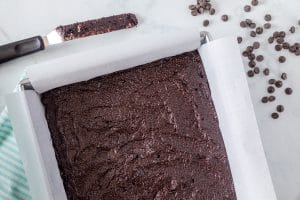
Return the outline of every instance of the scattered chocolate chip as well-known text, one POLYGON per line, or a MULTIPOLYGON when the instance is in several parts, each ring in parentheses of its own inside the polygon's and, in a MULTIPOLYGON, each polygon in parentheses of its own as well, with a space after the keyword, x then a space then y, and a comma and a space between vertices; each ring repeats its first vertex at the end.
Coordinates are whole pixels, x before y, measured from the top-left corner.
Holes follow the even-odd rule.
POLYGON ((278 105, 276 108, 277 112, 281 113, 282 112, 284 111, 284 106, 282 105, 278 105))
POLYGON ((260 69, 257 67, 255 67, 253 71, 255 74, 259 74, 260 73, 260 69))
POLYGON ((242 37, 238 36, 240 37, 237 37, 237 40, 239 44, 242 43, 243 40, 242 37))
POLYGON ((284 31, 280 31, 282 32, 279 32, 279 36, 283 38, 287 35, 286 34, 284 31))
POLYGON ((279 118, 279 114, 275 112, 271 114, 271 117, 274 119, 278 119, 279 118))
POLYGON ((252 29, 256 28, 256 23, 251 23, 250 22, 249 27, 252 29))
POLYGON ((204 20, 203 22, 203 26, 206 27, 209 25, 209 20, 204 20))
POLYGON ((279 80, 275 82, 275 86, 278 88, 281 88, 283 85, 282 81, 279 80))
POLYGON ((191 13, 192 16, 197 16, 198 15, 198 11, 196 10, 192 10, 191 13))
POLYGON ((274 93, 275 92, 275 88, 273 86, 269 86, 267 89, 268 93, 274 93))
POLYGON ((261 27, 257 27, 256 30, 257 35, 258 34, 262 34, 263 32, 263 28, 261 27))
POLYGON ((282 48, 285 49, 289 49, 290 47, 289 43, 285 42, 283 43, 282 44, 282 48))
POLYGON ((246 5, 245 7, 244 5, 244 11, 246 12, 250 12, 251 10, 251 6, 250 5, 246 5))
POLYGON ((226 20, 227 22, 229 18, 228 15, 224 14, 226 15, 222 15, 221 17, 222 21, 226 22, 226 20))
POLYGON ((295 29, 296 31, 295 26, 292 26, 289 30, 291 33, 295 33, 295 29))
POLYGON ((276 97, 272 95, 268 97, 268 101, 271 102, 275 101, 276 99, 276 97))
POLYGON ((282 73, 281 75, 281 79, 284 80, 288 79, 287 78, 287 73, 282 73))
POLYGON ((271 84, 275 84, 276 80, 274 79, 269 79, 268 83, 271 84))
POLYGON ((271 24, 269 23, 265 23, 264 26, 265 29, 270 29, 271 28, 271 24))
POLYGON ((248 57, 249 53, 249 52, 245 50, 245 52, 244 50, 242 54, 244 57, 248 57))
POLYGON ((285 43, 284 42, 284 38, 280 37, 275 41, 279 44, 285 43))
POLYGON ((267 21, 271 21, 272 20, 272 16, 270 14, 266 14, 264 18, 266 22, 267 21))
POLYGON ((269 37, 268 40, 268 41, 271 45, 274 41, 274 37, 269 37))
POLYGON ((284 63, 286 60, 287 59, 283 56, 280 56, 278 59, 278 60, 280 63, 284 63))
POLYGON ((250 34, 251 37, 256 37, 256 32, 255 31, 251 31, 250 34))
POLYGON ((277 51, 281 51, 282 50, 282 46, 278 44, 276 45, 275 46, 275 50, 277 51))
POLYGON ((248 59, 251 61, 255 60, 256 56, 252 53, 251 52, 248 56, 248 59))
POLYGON ((253 60, 251 60, 248 64, 248 65, 250 68, 254 68, 256 65, 255 61, 253 60))
POLYGON ((195 10, 196 9, 196 5, 189 5, 189 9, 191 10, 195 10))
POLYGON ((291 95, 293 92, 292 88, 287 88, 286 87, 285 92, 287 95, 291 95))
POLYGON ((257 6, 259 2, 257 1, 259 0, 252 0, 251 3, 251 5, 256 6, 257 6))
POLYGON ((250 69, 247 73, 248 77, 253 77, 254 76, 254 72, 251 70, 250 69))
POLYGON ((266 77, 267 76, 270 74, 270 70, 267 68, 266 67, 263 71, 263 73, 266 77))
POLYGON ((277 31, 276 30, 273 34, 274 39, 280 37, 280 33, 277 31))
POLYGON ((263 103, 267 103, 269 100, 269 98, 267 97, 262 97, 261 102, 263 103))
POLYGON ((254 42, 252 46, 253 46, 254 49, 258 49, 260 47, 260 43, 258 42, 254 42))
POLYGON ((240 23, 240 27, 245 28, 247 27, 247 23, 245 21, 241 21, 240 23))
POLYGON ((256 59, 258 62, 262 62, 264 60, 264 56, 262 55, 258 55, 256 58, 256 59))
POLYGON ((249 52, 252 52, 254 50, 253 46, 247 46, 246 50, 249 52))
POLYGON ((210 15, 214 15, 216 11, 215 10, 214 8, 211 8, 209 12, 210 15))

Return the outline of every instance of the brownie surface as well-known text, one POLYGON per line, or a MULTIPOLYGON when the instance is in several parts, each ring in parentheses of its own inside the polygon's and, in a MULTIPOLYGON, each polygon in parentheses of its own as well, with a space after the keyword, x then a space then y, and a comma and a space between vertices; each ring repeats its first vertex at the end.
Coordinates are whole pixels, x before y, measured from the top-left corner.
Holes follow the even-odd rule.
POLYGON ((73 24, 67 25, 63 25, 56 28, 56 30, 63 38, 66 41, 70 40, 84 37, 89 36, 106 33, 118 30, 124 29, 131 28, 137 25, 138 21, 135 15, 130 13, 126 13, 128 14, 123 14, 106 17, 94 20, 90 20, 82 22, 78 22, 73 24))
POLYGON ((221 200, 225 199, 232 200, 236 199, 232 178, 225 149, 205 72, 198 53, 194 51, 163 59, 127 70, 107 75, 83 82, 61 87, 42 94, 42 101, 45 106, 47 119, 63 183, 69 200, 143 200, 153 199, 158 200, 186 199, 207 200, 216 199, 221 200))

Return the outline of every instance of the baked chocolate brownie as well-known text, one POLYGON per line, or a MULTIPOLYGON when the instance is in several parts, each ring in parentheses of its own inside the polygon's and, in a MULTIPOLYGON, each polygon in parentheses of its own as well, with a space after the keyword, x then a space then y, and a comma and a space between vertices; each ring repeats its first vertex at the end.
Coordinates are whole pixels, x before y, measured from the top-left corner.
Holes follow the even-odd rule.
POLYGON ((47 92, 42 95, 42 101, 45 107, 47 119, 58 164, 65 189, 69 200, 151 200, 191 199, 202 200, 232 200, 236 199, 235 191, 225 148, 223 141, 205 72, 198 52, 194 51, 172 57, 166 58, 147 64, 123 71, 114 73, 83 82, 61 87, 47 92))

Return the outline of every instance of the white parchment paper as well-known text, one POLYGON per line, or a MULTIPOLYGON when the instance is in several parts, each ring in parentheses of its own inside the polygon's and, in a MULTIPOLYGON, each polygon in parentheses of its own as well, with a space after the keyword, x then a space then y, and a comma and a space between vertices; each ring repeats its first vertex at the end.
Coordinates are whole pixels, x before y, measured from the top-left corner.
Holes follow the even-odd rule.
MULTIPOLYGON (((221 131, 223 136, 229 160, 238 199, 243 200, 276 200, 275 194, 260 137, 255 117, 239 49, 234 38, 224 38, 206 44, 199 49, 205 68, 212 93, 212 95, 219 119, 221 131)), ((169 56, 173 56, 181 53, 198 49, 200 45, 200 36, 197 31, 185 30, 163 33, 159 32, 148 34, 138 30, 131 31, 131 36, 117 43, 112 42, 85 52, 53 60, 46 63, 28 67, 27 74, 35 89, 39 93, 64 85, 85 80, 99 76, 150 62, 169 56)), ((22 94, 11 95, 8 99, 9 103, 9 110, 14 125, 24 124, 16 130, 16 137, 29 137, 28 141, 19 139, 20 150, 34 146, 39 146, 34 150, 40 152, 25 155, 23 159, 29 159, 27 163, 32 160, 44 167, 40 173, 42 177, 44 185, 32 177, 39 175, 33 167, 25 166, 29 179, 33 178, 29 183, 31 188, 48 187, 43 189, 50 192, 40 193, 39 199, 49 199, 60 200, 56 196, 65 196, 64 192, 57 186, 61 185, 61 181, 56 178, 60 176, 56 163, 48 163, 56 161, 50 139, 44 134, 49 133, 41 103, 36 104, 37 108, 33 109, 32 102, 36 102, 39 94, 30 92, 22 92, 22 94), (39 124, 39 126, 25 126, 29 122, 33 124, 39 124), (44 159, 41 155, 47 154, 48 158, 44 159), (26 112, 22 115, 18 115, 17 112, 26 112), (22 104, 17 107, 13 104, 22 104), (27 116, 26 119, 19 116, 27 116)))
POLYGON ((220 127, 225 144, 235 185, 237 195, 238 199, 245 200, 275 200, 276 197, 269 170, 265 156, 254 111, 246 78, 240 51, 235 37, 231 37, 213 41, 200 47, 200 54, 203 62, 210 86, 215 107, 218 115, 220 127))

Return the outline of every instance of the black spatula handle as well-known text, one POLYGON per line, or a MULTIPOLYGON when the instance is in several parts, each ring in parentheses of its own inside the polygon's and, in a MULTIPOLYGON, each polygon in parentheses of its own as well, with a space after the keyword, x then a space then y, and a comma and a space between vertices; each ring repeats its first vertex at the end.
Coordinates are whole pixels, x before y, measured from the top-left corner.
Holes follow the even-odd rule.
POLYGON ((15 42, 0 46, 0 64, 19 57, 33 53, 45 49, 45 44, 44 46, 43 38, 40 36, 36 36, 34 37, 15 42))

